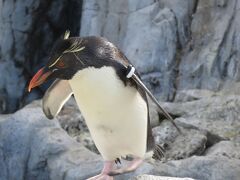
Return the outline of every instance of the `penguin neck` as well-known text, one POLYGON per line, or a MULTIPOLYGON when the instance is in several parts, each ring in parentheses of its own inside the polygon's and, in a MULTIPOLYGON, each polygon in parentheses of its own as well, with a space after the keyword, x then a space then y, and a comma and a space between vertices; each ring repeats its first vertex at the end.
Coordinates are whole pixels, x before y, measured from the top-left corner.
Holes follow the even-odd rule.
POLYGON ((83 93, 89 93, 92 91, 98 91, 110 89, 114 88, 116 86, 123 86, 124 84, 120 79, 116 73, 115 69, 113 67, 109 66, 104 66, 100 68, 90 67, 80 70, 75 74, 71 80, 69 80, 70 84, 72 88, 73 92, 78 89, 83 93))

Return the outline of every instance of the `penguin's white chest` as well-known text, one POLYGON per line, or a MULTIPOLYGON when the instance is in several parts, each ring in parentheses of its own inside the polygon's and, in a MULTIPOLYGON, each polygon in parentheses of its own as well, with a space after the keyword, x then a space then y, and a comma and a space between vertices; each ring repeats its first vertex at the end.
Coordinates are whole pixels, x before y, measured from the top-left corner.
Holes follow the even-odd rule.
POLYGON ((131 154, 139 157, 143 157, 146 150, 147 132, 147 104, 138 92, 134 87, 126 86, 123 83, 118 77, 115 71, 112 67, 103 67, 98 69, 92 67, 80 71, 69 81, 78 105, 85 119, 93 139, 99 151, 105 160, 114 160, 119 157, 131 154))

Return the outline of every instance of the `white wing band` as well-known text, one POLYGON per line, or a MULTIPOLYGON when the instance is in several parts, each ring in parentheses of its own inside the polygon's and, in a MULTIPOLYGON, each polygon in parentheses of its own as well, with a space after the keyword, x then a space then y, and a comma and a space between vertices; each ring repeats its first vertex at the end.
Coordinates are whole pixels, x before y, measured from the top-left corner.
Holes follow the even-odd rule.
POLYGON ((131 68, 129 72, 126 77, 129 78, 131 78, 135 72, 135 69, 132 65, 131 68))

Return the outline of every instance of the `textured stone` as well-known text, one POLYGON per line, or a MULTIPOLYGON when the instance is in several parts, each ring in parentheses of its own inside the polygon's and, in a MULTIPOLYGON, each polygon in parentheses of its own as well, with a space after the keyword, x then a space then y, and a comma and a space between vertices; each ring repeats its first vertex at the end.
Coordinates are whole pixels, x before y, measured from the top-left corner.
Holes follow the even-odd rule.
POLYGON ((195 1, 183 1, 185 2, 175 0, 174 2, 162 1, 134 1, 130 0, 126 1, 96 1, 93 0, 89 1, 84 1, 81 25, 82 28, 80 34, 81 36, 94 35, 104 36, 114 43, 118 45, 141 74, 158 73, 158 79, 161 83, 157 85, 157 88, 152 88, 161 94, 161 99, 166 100, 171 100, 174 98, 175 88, 175 77, 177 74, 176 68, 178 65, 176 58, 178 55, 178 44, 185 45, 190 35, 189 27, 191 18, 189 14, 193 12, 195 1))
POLYGON ((9 117, 9 115, 0 115, 0 121, 1 121, 9 117))
POLYGON ((221 141, 210 148, 204 153, 207 155, 223 156, 227 156, 225 157, 231 158, 240 159, 240 144, 239 142, 227 141, 221 141))
POLYGON ((177 41, 176 36, 176 23, 174 15, 168 8, 165 8, 160 11, 159 12, 160 8, 157 3, 139 10, 130 14, 128 20, 128 25, 126 31, 125 42, 124 40, 123 50, 127 56, 141 73, 145 73, 149 72, 160 71, 165 78, 167 78, 174 62, 176 51, 176 45, 177 41), (143 29, 140 31, 136 31, 136 29, 143 29), (138 37, 144 37, 144 44, 143 39, 138 37), (150 12, 151 16, 147 16, 150 12))
POLYGON ((114 43, 118 44, 119 45, 121 40, 124 39, 126 24, 128 8, 128 1, 114 1, 104 0, 100 1, 90 0, 86 0, 88 1, 84 1, 82 11, 81 29, 80 34, 82 36, 95 35, 107 37, 109 39, 114 43))
POLYGON ((73 35, 78 34, 80 24, 79 23, 80 17, 81 1, 75 0, 62 0, 58 1, 38 0, 23 0, 19 1, 9 0, 0 0, 0 70, 1 74, 0 83, 0 113, 5 112, 12 112, 32 100, 41 97, 42 93, 42 88, 35 90, 30 94, 26 94, 26 87, 27 83, 34 73, 46 62, 49 51, 52 48, 53 44, 59 36, 63 34, 66 29, 72 30, 73 35))
MULTIPOLYGON (((51 121, 45 118, 40 107, 41 101, 36 101, 7 118, 0 121, 0 167, 1 169, 0 174, 1 180, 17 179, 20 180, 40 180, 44 179, 59 180, 67 179, 68 180, 85 179, 99 173, 102 167, 102 159, 97 155, 87 150, 82 144, 78 143, 63 130, 56 119, 51 121)), ((149 173, 153 171, 154 167, 147 163, 145 163, 135 172, 117 176, 115 180, 129 179, 140 174, 149 173)))
MULTIPOLYGON (((0 176, 3 180, 14 179, 24 180, 31 179, 59 180, 64 179, 72 180, 79 179, 85 179, 100 172, 102 165, 102 159, 97 155, 89 151, 80 143, 78 143, 65 132, 60 126, 57 120, 50 121, 45 118, 40 107, 41 101, 36 101, 7 118, 3 118, 0 122, 0 176)), ((115 177, 116 180, 130 179, 142 174, 150 174, 158 176, 187 177, 195 179, 214 180, 236 179, 240 176, 239 143, 237 138, 233 141, 223 141, 216 144, 209 148, 209 143, 208 141, 209 135, 200 131, 192 126, 183 126, 183 124, 179 124, 182 130, 183 134, 178 134, 176 130, 167 121, 163 121, 160 126, 154 129, 157 142, 164 142, 170 144, 166 149, 167 161, 164 163, 147 159, 145 163, 138 168, 135 172, 121 175, 115 177), (205 155, 200 157, 191 155, 198 154, 205 155), (169 159, 180 159, 187 158, 175 161, 169 159), (208 148, 204 153, 203 151, 208 146, 208 148)), ((71 107, 71 100, 64 110, 66 110, 71 107)), ((62 115, 67 120, 67 115, 63 113, 62 115)))
POLYGON ((179 0, 170 0, 172 1, 166 0, 160 0, 159 2, 161 7, 162 6, 171 9, 175 16, 177 21, 177 32, 178 44, 180 49, 185 47, 191 37, 191 26, 192 14, 194 14, 194 11, 197 4, 197 1, 195 0, 187 0, 183 1, 179 0))
POLYGON ((217 96, 211 97, 189 102, 177 103, 164 103, 163 106, 172 114, 177 117, 182 117, 176 119, 176 121, 193 126, 196 128, 210 132, 224 138, 228 138, 232 139, 240 134, 240 129, 239 131, 240 124, 239 120, 240 104, 240 96, 234 95, 227 96, 217 96))
POLYGON ((1 10, 0 21, 0 72, 4 74, 0 80, 0 104, 1 112, 11 111, 35 98, 41 97, 42 88, 29 95, 25 93, 26 82, 33 74, 46 60, 47 54, 53 43, 66 28, 70 28, 74 35, 78 34, 78 29, 81 23, 81 36, 98 35, 106 37, 111 41, 119 46, 143 75, 158 75, 154 78, 147 79, 156 79, 151 82, 153 91, 161 100, 174 101, 179 90, 194 89, 208 89, 216 91, 234 82, 239 81, 239 51, 240 47, 239 34, 239 11, 240 2, 236 0, 205 0, 201 1, 195 0, 162 0, 156 1, 152 0, 146 1, 123 0, 117 1, 104 0, 100 1, 92 0, 83 1, 82 17, 80 22, 80 16, 81 1, 72 0, 67 3, 63 0, 59 1, 52 1, 40 0, 8 1, 0 0, 0 6, 1 10), (19 89, 16 93, 15 89, 19 89))
POLYGON ((45 118, 38 104, 34 104, 23 109, 6 119, 0 121, 0 167, 1 169, 0 174, 1 180, 17 179, 20 180, 34 179, 38 180, 47 179, 57 180, 66 179, 85 179, 90 176, 99 173, 102 166, 101 158, 83 147, 83 146, 67 135, 65 131, 61 129, 57 121, 56 120, 50 121, 45 118))
POLYGON ((167 161, 175 159, 176 160, 180 159, 184 159, 193 155, 201 155, 204 151, 206 147, 207 139, 207 134, 196 129, 189 127, 181 127, 181 134, 177 131, 175 127, 172 126, 169 121, 163 121, 159 126, 154 128, 153 131, 154 138, 156 143, 161 145, 165 150, 163 161, 167 161))
POLYGON ((213 96, 217 94, 216 93, 212 91, 204 89, 190 89, 186 90, 182 90, 177 92, 175 98, 175 102, 184 102, 197 100, 205 98, 208 98, 213 96))
POLYGON ((238 180, 240 176, 240 160, 238 159, 230 159, 226 157, 222 156, 194 156, 183 160, 173 161, 164 164, 160 163, 155 166, 155 168, 158 172, 155 174, 160 174, 163 176, 183 177, 187 177, 195 179, 208 180, 224 180, 229 179, 234 180, 238 180))
POLYGON ((186 50, 182 57, 179 70, 179 89, 200 88, 205 88, 215 90, 221 89, 222 84, 228 81, 239 81, 239 42, 240 37, 238 33, 240 27, 238 21, 240 14, 238 10, 240 5, 239 0, 226 1, 204 0, 202 1, 198 1, 196 8, 196 12, 193 17, 191 27, 191 35, 192 39, 189 43, 189 49, 186 50))
MULTIPOLYGON (((68 1, 25 0, 21 1, 5 0, 0 0, 0 112, 11 111, 42 94, 42 88, 30 94, 25 95, 25 88, 27 81, 40 66, 46 61, 47 53, 56 39, 68 28, 72 30, 74 35, 78 35, 78 29, 81 24, 81 36, 94 35, 101 35, 118 45, 137 68, 142 75, 142 79, 159 100, 175 101, 178 103, 161 103, 173 116, 183 131, 184 135, 178 135, 175 129, 169 122, 161 121, 164 117, 156 112, 156 107, 152 106, 151 112, 153 125, 158 126, 154 130, 157 143, 166 144, 166 163, 150 161, 142 165, 136 172, 118 176, 114 179, 129 179, 140 174, 151 174, 159 176, 187 177, 204 180, 238 180, 240 176, 239 144, 240 140, 239 121, 240 104, 239 93, 239 57, 240 37, 239 33, 240 0, 170 0, 148 0, 121 0, 117 1, 109 0, 84 0, 81 23, 80 15, 81 1, 74 0, 68 1), (173 161, 169 159, 182 159, 173 161), (202 156, 191 156, 197 154, 202 156)), ((87 150, 84 146, 95 152, 94 146, 80 113, 74 105, 68 104, 57 118, 63 127, 73 138, 69 137, 61 128, 57 121, 47 121, 39 108, 39 101, 27 107, 10 117, 0 117, 0 177, 4 179, 51 179, 55 180, 68 179, 85 179, 99 172, 102 166, 101 157, 87 150)))
POLYGON ((82 21, 81 24, 82 27, 80 35, 100 35, 106 37, 111 41, 117 44, 138 69, 143 74, 149 74, 158 73, 157 79, 160 83, 156 86, 152 88, 162 100, 173 101, 178 90, 193 89, 197 88, 202 89, 218 90, 230 82, 235 82, 239 80, 239 35, 235 32, 238 32, 240 27, 238 22, 240 1, 236 0, 227 1, 225 0, 206 0, 202 1, 192 0, 175 0, 169 1, 165 0, 155 1, 108 1, 110 0, 100 1, 92 0, 90 1, 84 1, 82 21))
POLYGON ((138 176, 134 178, 131 179, 134 180, 194 180, 191 178, 183 178, 169 177, 159 176, 145 175, 141 175, 139 176, 138 176))

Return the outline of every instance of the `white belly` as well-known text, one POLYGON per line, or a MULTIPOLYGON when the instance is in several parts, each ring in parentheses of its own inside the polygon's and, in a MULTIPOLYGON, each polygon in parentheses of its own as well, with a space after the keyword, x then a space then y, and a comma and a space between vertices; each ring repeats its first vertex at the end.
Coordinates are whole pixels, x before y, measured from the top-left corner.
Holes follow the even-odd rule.
POLYGON ((127 155, 134 155, 139 157, 143 157, 146 150, 147 132, 147 107, 146 103, 136 89, 132 87, 126 86, 123 83, 117 76, 115 70, 111 67, 104 67, 97 69, 91 67, 80 71, 70 80, 70 84, 79 107, 85 119, 93 139, 99 151, 105 160, 114 160, 119 157, 127 155))

